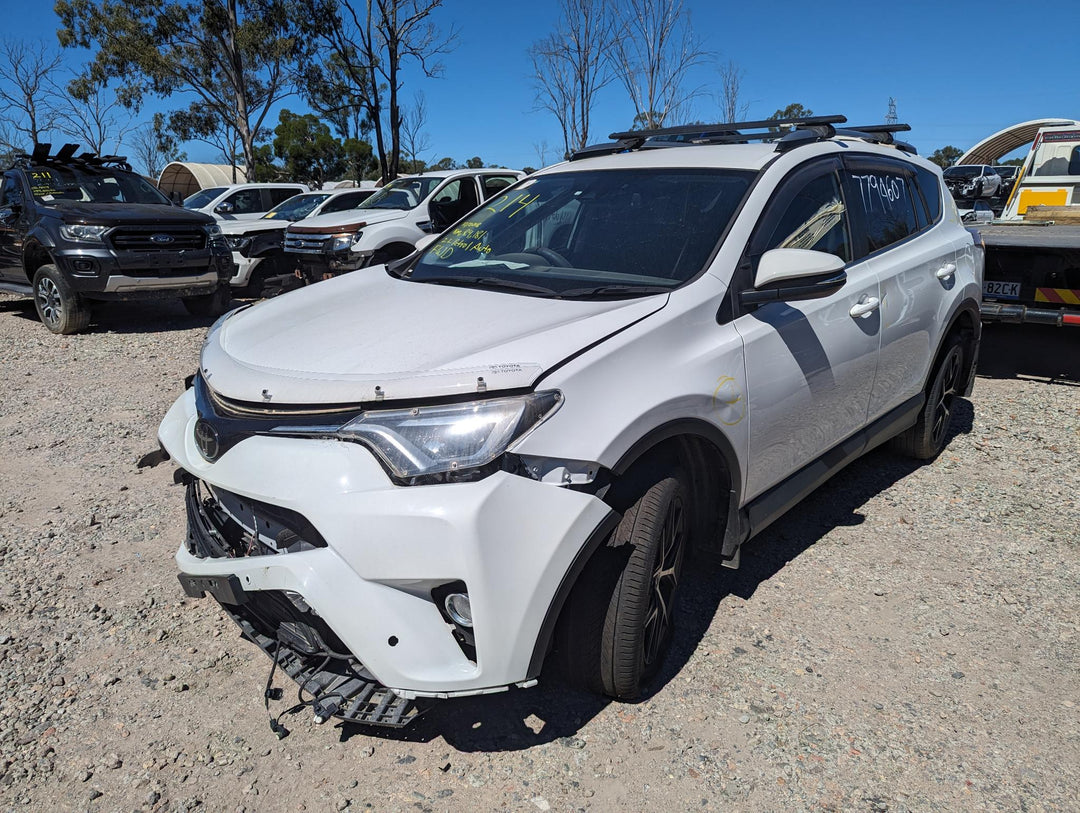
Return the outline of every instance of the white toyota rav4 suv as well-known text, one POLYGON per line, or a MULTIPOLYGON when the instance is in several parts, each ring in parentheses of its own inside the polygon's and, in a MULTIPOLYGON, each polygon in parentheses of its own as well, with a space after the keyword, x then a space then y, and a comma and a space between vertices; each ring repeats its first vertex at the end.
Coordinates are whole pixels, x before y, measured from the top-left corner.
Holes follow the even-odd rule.
POLYGON ((773 133, 768 121, 612 135, 617 140, 522 180, 470 213, 414 255, 363 275, 351 274, 230 313, 210 328, 194 380, 160 425, 160 439, 186 487, 188 533, 176 556, 188 595, 212 594, 244 630, 309 695, 317 717, 401 726, 431 699, 533 686, 553 647, 578 681, 610 696, 633 699, 654 678, 672 631, 672 610, 688 548, 712 549, 734 567, 741 545, 855 457, 889 439, 917 459, 933 459, 947 442, 954 399, 970 391, 979 345, 982 254, 944 190, 940 170, 891 136, 900 126, 835 130, 843 117, 819 117, 773 133))

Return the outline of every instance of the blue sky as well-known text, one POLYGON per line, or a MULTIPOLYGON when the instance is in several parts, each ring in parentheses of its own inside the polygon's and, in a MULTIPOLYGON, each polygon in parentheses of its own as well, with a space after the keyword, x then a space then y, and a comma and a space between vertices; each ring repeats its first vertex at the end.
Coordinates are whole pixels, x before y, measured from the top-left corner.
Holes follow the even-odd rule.
MULTIPOLYGON (((1080 117, 1080 50, 1075 39, 1080 22, 1080 2, 1066 0, 1029 12, 1017 2, 929 2, 910 0, 903 4, 852 2, 728 2, 685 0, 696 32, 716 55, 714 64, 695 68, 689 83, 703 91, 692 112, 693 120, 717 121, 718 65, 733 60, 743 72, 741 99, 750 105, 749 118, 765 117, 795 101, 819 114, 844 113, 853 124, 883 121, 890 96, 896 99, 899 119, 913 126, 908 139, 925 155, 948 143, 964 149, 1009 124, 1046 116, 1080 117)), ((550 164, 562 137, 553 116, 536 110, 527 48, 551 30, 559 14, 556 0, 517 3, 512 0, 447 0, 433 19, 444 28, 455 26, 459 32, 457 48, 443 59, 445 70, 442 79, 428 79, 410 69, 402 96, 407 104, 416 90, 423 90, 428 108, 428 161, 450 156, 461 162, 477 154, 487 162, 515 167, 541 165, 534 145, 548 141, 550 164)), ((0 0, 7 24, 4 37, 54 39, 57 21, 48 2, 28 16, 26 0, 0 0)), ((634 111, 617 80, 598 93, 590 141, 601 141, 612 131, 630 128, 634 111)), ((191 160, 216 160, 211 147, 195 143, 186 146, 191 160)), ((180 98, 148 104, 143 114, 185 104, 180 98)), ((69 67, 77 69, 86 54, 67 52, 69 67)), ((294 96, 281 105, 298 112, 304 104, 294 96)))

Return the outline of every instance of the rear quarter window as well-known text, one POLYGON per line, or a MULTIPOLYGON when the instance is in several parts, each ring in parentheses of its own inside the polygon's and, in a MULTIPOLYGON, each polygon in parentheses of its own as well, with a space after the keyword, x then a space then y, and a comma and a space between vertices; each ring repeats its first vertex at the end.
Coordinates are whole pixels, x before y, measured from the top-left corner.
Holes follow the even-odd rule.
POLYGON ((941 187, 937 175, 931 170, 916 166, 914 180, 925 205, 929 224, 934 224, 942 217, 942 196, 941 187))

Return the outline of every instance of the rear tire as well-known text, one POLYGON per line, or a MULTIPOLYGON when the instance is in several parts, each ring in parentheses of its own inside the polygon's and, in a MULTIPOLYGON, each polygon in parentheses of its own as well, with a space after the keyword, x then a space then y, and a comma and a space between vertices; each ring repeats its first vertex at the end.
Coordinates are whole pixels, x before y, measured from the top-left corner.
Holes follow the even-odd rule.
POLYGON ((916 423, 894 439, 893 446, 900 453, 919 460, 930 461, 937 457, 945 447, 953 412, 953 401, 962 389, 963 350, 960 344, 954 340, 944 351, 932 379, 923 408, 916 423))
POLYGON ((54 265, 48 264, 39 267, 34 276, 33 283, 35 306, 40 320, 52 333, 64 335, 77 333, 85 329, 89 324, 91 315, 90 309, 77 293, 75 293, 65 278, 54 265))
POLYGON ((218 317, 228 311, 231 300, 231 288, 227 282, 211 293, 195 296, 183 297, 182 301, 186 309, 192 316, 201 317, 218 317))
POLYGON ((639 698, 660 667, 669 646, 673 629, 673 610, 686 549, 689 528, 686 490, 682 473, 676 469, 654 481, 625 512, 620 523, 602 548, 592 556, 565 609, 560 648, 571 680, 590 689, 615 698, 630 700, 639 698))

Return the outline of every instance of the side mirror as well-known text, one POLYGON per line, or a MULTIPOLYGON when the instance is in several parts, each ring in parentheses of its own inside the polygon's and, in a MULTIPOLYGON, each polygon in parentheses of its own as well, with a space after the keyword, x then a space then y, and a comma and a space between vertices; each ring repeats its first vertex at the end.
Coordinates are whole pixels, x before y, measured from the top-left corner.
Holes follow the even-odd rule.
POLYGON ((846 282, 845 262, 837 256, 823 252, 803 249, 781 248, 765 252, 760 259, 752 290, 741 292, 740 297, 743 304, 760 304, 772 301, 789 301, 811 299, 827 296, 841 289, 846 282))
POLYGON ((234 211, 234 205, 227 201, 219 204, 212 210, 216 213, 225 215, 230 214, 234 211))
POLYGON ((436 234, 427 234, 415 241, 415 247, 416 251, 422 251, 426 249, 436 241, 440 236, 436 234))

